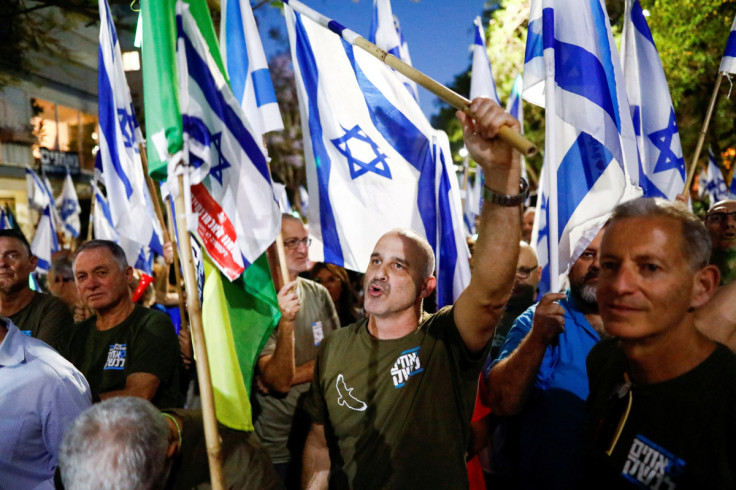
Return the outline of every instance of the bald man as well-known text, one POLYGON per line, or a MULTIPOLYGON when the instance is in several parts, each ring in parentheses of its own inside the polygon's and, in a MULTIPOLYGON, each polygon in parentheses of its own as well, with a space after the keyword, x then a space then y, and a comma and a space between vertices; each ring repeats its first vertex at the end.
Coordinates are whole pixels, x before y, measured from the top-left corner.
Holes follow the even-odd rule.
POLYGON ((307 488, 403 488, 468 488, 465 460, 469 423, 476 391, 476 383, 494 328, 504 311, 514 277, 520 237, 520 206, 528 192, 525 182, 520 186, 520 160, 508 145, 495 137, 503 124, 518 130, 520 124, 489 99, 475 99, 471 105, 475 120, 460 113, 466 147, 485 172, 486 184, 480 231, 473 259, 475 274, 455 304, 429 316, 422 312, 423 301, 435 288, 433 251, 427 242, 410 229, 389 230, 375 245, 365 277, 364 308, 370 317, 327 337, 318 357, 306 408, 314 421, 305 447, 303 485, 307 488))

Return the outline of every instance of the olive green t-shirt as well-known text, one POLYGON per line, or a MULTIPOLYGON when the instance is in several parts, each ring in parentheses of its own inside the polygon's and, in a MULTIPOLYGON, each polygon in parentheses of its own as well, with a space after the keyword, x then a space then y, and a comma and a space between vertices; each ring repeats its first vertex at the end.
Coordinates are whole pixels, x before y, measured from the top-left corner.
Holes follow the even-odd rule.
POLYGON ((136 305, 132 313, 122 322, 109 330, 98 331, 96 327, 96 314, 75 326, 68 349, 67 358, 83 373, 87 380, 94 398, 105 392, 125 389, 127 375, 140 372, 153 374, 161 381, 152 403, 160 408, 176 408, 182 405, 178 384, 180 353, 178 339, 173 325, 168 316, 161 312, 136 305))
MULTIPOLYGON (((309 427, 294 427, 293 423, 300 400, 309 389, 310 382, 292 386, 288 393, 284 395, 276 393, 265 395, 256 390, 256 399, 258 407, 258 415, 254 423, 254 428, 263 445, 268 451, 274 463, 283 463, 291 461, 293 452, 295 457, 300 458, 303 442, 297 434, 306 433, 309 427)), ((302 304, 294 322, 294 349, 295 365, 299 366, 315 359, 318 354, 320 344, 325 336, 340 327, 338 316, 328 291, 324 286, 310 280, 299 278, 297 289, 302 304)), ((278 326, 270 336, 260 355, 271 355, 275 352, 278 335, 278 326)), ((308 426, 308 417, 302 417, 307 421, 300 425, 308 426)))
POLYGON ((62 351, 67 341, 74 323, 73 317, 67 305, 57 297, 46 293, 34 292, 31 302, 25 307, 9 317, 18 328, 24 333, 45 342, 58 351, 62 351))
POLYGON ((468 487, 465 459, 469 425, 476 396, 478 377, 488 349, 472 354, 468 351, 454 323, 453 308, 448 306, 432 316, 427 314, 417 330, 399 339, 378 340, 367 331, 367 319, 339 330, 326 338, 316 364, 312 387, 304 406, 314 422, 324 424, 331 457, 331 485, 335 488, 413 488, 460 489, 468 487))

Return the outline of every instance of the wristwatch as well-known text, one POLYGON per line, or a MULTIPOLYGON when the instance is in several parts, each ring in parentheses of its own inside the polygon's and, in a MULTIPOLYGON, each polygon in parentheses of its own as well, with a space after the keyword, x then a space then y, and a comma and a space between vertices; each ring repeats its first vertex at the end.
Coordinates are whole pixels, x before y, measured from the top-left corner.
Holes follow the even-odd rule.
POLYGON ((520 192, 516 195, 508 195, 500 194, 492 190, 485 185, 483 186, 482 195, 483 200, 492 203, 502 206, 509 207, 519 206, 525 202, 529 194, 529 188, 528 184, 524 178, 520 178, 520 192))

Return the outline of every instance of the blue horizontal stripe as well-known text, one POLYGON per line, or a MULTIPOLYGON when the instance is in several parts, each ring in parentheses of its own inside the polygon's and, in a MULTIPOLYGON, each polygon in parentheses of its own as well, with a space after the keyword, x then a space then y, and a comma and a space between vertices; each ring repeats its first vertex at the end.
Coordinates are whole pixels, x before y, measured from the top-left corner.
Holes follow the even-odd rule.
POLYGON ((654 42, 648 25, 639 1, 640 0, 635 0, 632 6, 631 15, 631 19, 633 24, 638 32, 644 37, 654 46, 654 42))
POLYGON ((542 24, 542 19, 536 19, 529 23, 524 63, 526 63, 535 58, 543 56, 543 38, 541 30, 542 24))
MULTIPOLYGON (((210 69, 206 62, 196 50, 188 36, 182 29, 181 16, 177 20, 179 36, 184 42, 189 75, 200 88, 206 99, 212 112, 219 118, 234 137, 251 162, 266 182, 271 182, 270 175, 265 158, 260 147, 245 126, 243 121, 236 111, 227 102, 218 88, 210 69)), ((245 162, 229 162, 234 165, 243 165, 245 162)))
POLYGON ((724 56, 736 57, 736 31, 731 31, 728 38, 727 44, 725 49, 724 56))
POLYGON ((249 60, 247 50, 245 44, 245 37, 243 21, 240 8, 240 0, 226 0, 226 30, 227 34, 226 39, 227 69, 229 76, 232 89, 237 100, 242 104, 244 96, 246 83, 248 75, 249 60))
POLYGON ((277 103, 277 100, 273 86, 269 70, 266 68, 261 68, 263 69, 254 70, 251 74, 252 83, 254 84, 254 90, 256 98, 257 107, 272 103, 277 103))
POLYGON ((586 133, 581 133, 564 157, 557 171, 558 195, 558 240, 562 237, 564 230, 572 215, 582 201, 586 197, 600 177, 606 170, 613 158, 612 154, 598 141, 586 133))
POLYGON ((324 261, 342 266, 345 264, 334 214, 329 197, 329 180, 331 168, 331 161, 326 149, 324 142, 318 102, 318 79, 319 75, 313 51, 308 36, 301 19, 301 15, 295 13, 296 51, 297 59, 308 99, 308 123, 316 169, 319 200, 320 223, 324 248, 324 261))

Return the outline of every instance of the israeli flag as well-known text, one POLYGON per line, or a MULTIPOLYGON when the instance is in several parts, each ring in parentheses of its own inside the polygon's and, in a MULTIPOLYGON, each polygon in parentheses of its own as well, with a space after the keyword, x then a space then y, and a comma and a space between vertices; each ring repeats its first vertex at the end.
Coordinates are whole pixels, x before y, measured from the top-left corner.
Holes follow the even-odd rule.
POLYGON ((76 191, 70 174, 67 173, 61 193, 57 200, 57 204, 64 231, 69 235, 75 238, 79 236, 81 225, 79 216, 81 212, 81 208, 78 199, 76 191))
POLYGON ((485 33, 481 19, 479 16, 474 19, 475 33, 471 73, 470 98, 472 100, 478 97, 484 97, 489 98, 500 105, 492 70, 485 42, 485 33))
MULTIPOLYGON (((385 51, 393 55, 409 65, 411 65, 411 60, 407 43, 401 31, 398 19, 393 15, 390 0, 374 0, 373 5, 373 12, 369 37, 369 41, 385 51)), ((416 101, 418 101, 418 92, 416 83, 401 74, 396 73, 413 96, 416 101)))
MULTIPOLYGON (((523 90, 523 80, 521 75, 517 75, 515 79, 507 102, 506 109, 507 112, 521 123, 521 134, 524 135, 523 112, 522 94, 523 90)), ((526 180, 528 180, 525 158, 522 154, 521 159, 521 176, 526 180)))
POLYGON ((45 182, 29 167, 26 167, 26 177, 27 193, 29 201, 29 207, 37 211, 42 212, 50 203, 53 198, 46 186, 45 182))
POLYGON ((36 271, 49 272, 52 255, 60 249, 58 240, 57 231, 52 214, 52 209, 50 204, 44 209, 38 224, 36 230, 31 246, 31 251, 38 259, 36 271))
POLYGON ((310 247, 311 260, 330 262, 357 271, 365 271, 374 245, 385 232, 397 227, 408 227, 426 237, 437 257, 438 305, 451 304, 469 282, 468 252, 463 232, 459 191, 452 164, 446 135, 432 128, 415 100, 391 70, 367 53, 357 49, 307 18, 297 14, 287 4, 285 8, 303 124, 307 167, 307 181, 310 198, 309 214, 310 232, 317 242, 310 247))
POLYGON ((291 214, 292 212, 292 208, 287 195, 286 188, 284 184, 274 182, 273 187, 274 195, 278 203, 281 212, 291 214))
POLYGON ((727 43, 719 70, 719 72, 731 73, 736 74, 736 19, 735 17, 729 35, 727 43))
POLYGON ((132 101, 123 68, 119 43, 106 0, 99 0, 100 18, 100 37, 98 83, 100 139, 99 150, 102 178, 107 194, 113 224, 119 235, 140 245, 133 255, 126 255, 130 264, 136 264, 140 247, 148 247, 159 254, 163 253, 161 227, 155 214, 150 194, 144 178, 139 147, 143 139, 134 111, 132 101))
POLYGON ((639 177, 639 183, 646 197, 661 197, 672 200, 683 191, 686 175, 685 166, 675 114, 663 68, 643 12, 639 0, 627 0, 621 46, 621 55, 626 86, 641 162, 639 177))
POLYGON ((218 68, 186 4, 177 1, 177 61, 180 104, 183 120, 185 159, 194 168, 191 191, 195 211, 199 216, 197 231, 209 255, 227 277, 234 280, 272 244, 280 232, 281 214, 275 199, 268 167, 257 135, 244 114, 230 87, 218 68))
POLYGON ((710 203, 712 205, 722 200, 729 199, 729 190, 727 187, 721 170, 717 163, 715 156, 711 148, 709 148, 709 153, 707 173, 707 181, 704 186, 705 192, 708 194, 710 203))
MULTIPOLYGON (((119 243, 120 236, 114 226, 111 210, 108 201, 97 184, 93 182, 93 204, 94 206, 92 219, 93 225, 93 231, 95 239, 107 240, 119 243)), ((133 253, 137 254, 139 252, 135 251, 133 253)), ((126 252, 126 257, 129 255, 126 252)))
POLYGON ((638 186, 638 151, 618 55, 602 0, 532 0, 524 69, 524 97, 532 103, 544 103, 546 107, 546 125, 545 158, 532 242, 537 244, 537 252, 544 271, 540 291, 557 290, 569 267, 595 236, 617 204, 642 194, 638 186))
POLYGON ((233 92, 252 128, 255 135, 261 135, 267 132, 283 129, 283 124, 266 59, 249 0, 222 0, 221 5, 220 44, 222 58, 227 70, 233 92))
POLYGON ((9 218, 5 211, 5 209, 0 207, 0 230, 11 229, 12 229, 12 226, 9 218))

